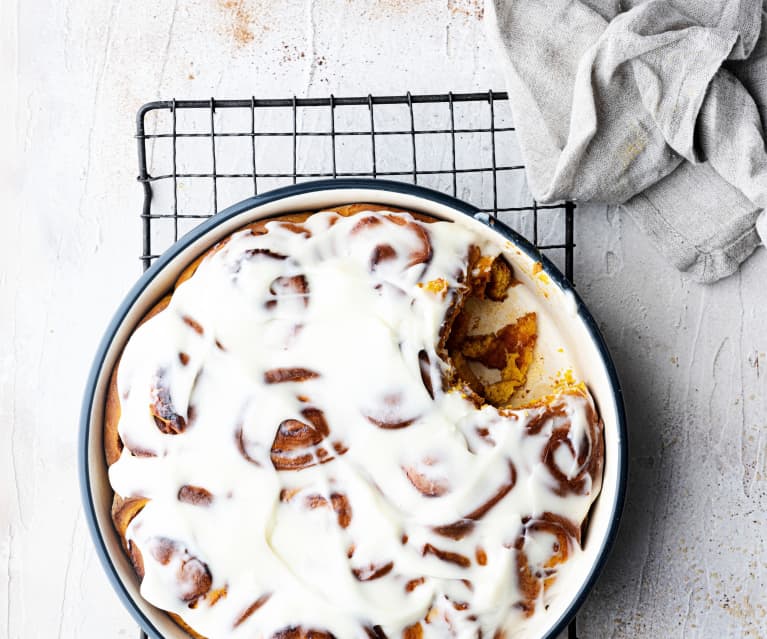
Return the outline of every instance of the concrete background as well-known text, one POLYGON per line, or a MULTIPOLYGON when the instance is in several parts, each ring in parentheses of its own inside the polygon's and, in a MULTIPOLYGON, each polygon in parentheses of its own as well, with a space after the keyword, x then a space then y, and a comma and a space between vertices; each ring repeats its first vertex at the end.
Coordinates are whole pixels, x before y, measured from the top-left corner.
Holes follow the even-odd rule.
MULTIPOLYGON (((503 89, 484 30, 481 0, 306 0, 209 0, 76 2, 72 0, 0 1, 0 190, 4 221, 0 235, 0 634, 8 639, 137 637, 137 628, 114 595, 95 556, 82 514, 77 484, 75 447, 81 391, 96 343, 115 305, 138 274, 140 189, 136 182, 134 115, 140 104, 157 98, 270 97, 503 89)), ((630 491, 621 531, 607 567, 578 618, 581 639, 614 637, 723 638, 767 636, 767 354, 767 251, 760 249, 739 274, 708 288, 689 282, 668 266, 627 217, 605 206, 582 206, 577 211, 576 281, 609 342, 625 387, 631 435, 630 491)))

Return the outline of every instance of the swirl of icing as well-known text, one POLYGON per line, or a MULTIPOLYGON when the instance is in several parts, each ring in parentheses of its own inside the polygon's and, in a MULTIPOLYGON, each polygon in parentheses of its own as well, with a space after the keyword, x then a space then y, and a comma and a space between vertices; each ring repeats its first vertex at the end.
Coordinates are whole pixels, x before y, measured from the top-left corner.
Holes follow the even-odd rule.
POLYGON ((113 518, 141 582, 142 597, 174 615, 202 638, 261 637, 273 639, 503 637, 544 612, 550 586, 580 549, 580 529, 600 486, 603 451, 601 424, 587 389, 576 385, 547 400, 518 409, 500 407, 523 381, 536 338, 534 313, 490 335, 468 336, 460 315, 469 296, 498 301, 510 294, 514 271, 494 248, 460 225, 362 206, 258 224, 235 233, 196 262, 155 314, 136 329, 123 351, 108 404, 109 479, 116 495, 113 518), (478 363, 500 372, 502 381, 485 386, 473 374, 478 363))

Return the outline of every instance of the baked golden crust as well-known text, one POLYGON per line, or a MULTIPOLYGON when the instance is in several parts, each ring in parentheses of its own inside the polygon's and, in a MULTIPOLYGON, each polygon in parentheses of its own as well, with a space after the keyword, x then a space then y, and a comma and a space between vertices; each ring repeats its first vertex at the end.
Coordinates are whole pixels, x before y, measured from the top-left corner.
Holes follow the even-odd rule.
MULTIPOLYGON (((439 221, 433 217, 396 208, 372 204, 352 204, 323 210, 324 211, 332 211, 344 217, 349 217, 358 213, 368 211, 408 212, 417 220, 427 223, 439 221)), ((298 224, 303 222, 315 212, 288 214, 262 219, 239 228, 236 232, 248 230, 255 235, 266 234, 266 224, 275 221, 298 224)), ((186 267, 178 279, 174 288, 176 288, 191 277, 196 271, 200 263, 207 257, 222 249, 228 242, 232 233, 202 254, 186 267)))
MULTIPOLYGON (((106 397, 103 438, 107 465, 111 466, 119 457, 123 448, 123 444, 119 437, 118 426, 121 414, 120 398, 117 389, 117 374, 121 358, 118 358, 113 368, 106 397)), ((164 310, 170 302, 171 296, 169 293, 159 301, 139 322, 136 328, 164 310)))

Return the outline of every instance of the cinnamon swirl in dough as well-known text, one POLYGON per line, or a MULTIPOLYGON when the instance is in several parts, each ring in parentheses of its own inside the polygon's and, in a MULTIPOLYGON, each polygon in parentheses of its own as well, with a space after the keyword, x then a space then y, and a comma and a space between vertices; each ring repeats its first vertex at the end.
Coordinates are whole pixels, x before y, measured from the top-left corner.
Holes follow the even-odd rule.
POLYGON ((546 397, 511 404, 524 385, 538 340, 536 313, 523 314, 480 336, 465 306, 470 297, 493 305, 514 294, 514 272, 497 248, 461 225, 371 205, 356 205, 257 222, 229 236, 188 267, 176 285, 133 333, 112 376, 105 421, 105 446, 114 498, 113 518, 147 601, 171 614, 192 636, 209 638, 318 639, 513 637, 546 609, 554 584, 581 550, 581 528, 600 487, 603 459, 602 425, 585 385, 565 384, 546 397))

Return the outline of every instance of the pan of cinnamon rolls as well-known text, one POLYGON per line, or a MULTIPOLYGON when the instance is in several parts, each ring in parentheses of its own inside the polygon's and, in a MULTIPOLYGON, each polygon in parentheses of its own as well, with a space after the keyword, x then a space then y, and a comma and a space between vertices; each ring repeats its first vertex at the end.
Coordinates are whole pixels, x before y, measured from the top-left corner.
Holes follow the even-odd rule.
POLYGON ((338 180, 296 185, 247 200, 214 217, 180 240, 149 269, 127 296, 104 335, 88 383, 82 413, 81 482, 85 507, 98 553, 118 595, 149 635, 156 638, 255 639, 498 639, 555 637, 572 617, 596 579, 615 535, 626 486, 626 428, 617 376, 592 317, 557 269, 515 232, 456 199, 412 185, 372 180, 338 180))

